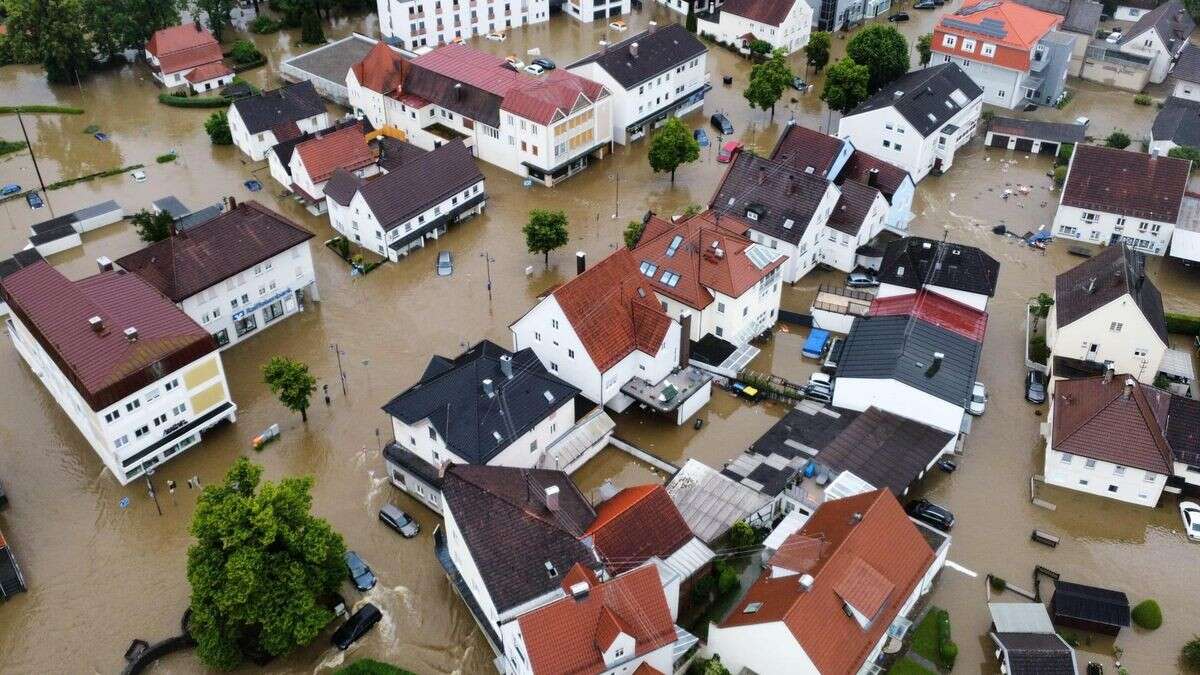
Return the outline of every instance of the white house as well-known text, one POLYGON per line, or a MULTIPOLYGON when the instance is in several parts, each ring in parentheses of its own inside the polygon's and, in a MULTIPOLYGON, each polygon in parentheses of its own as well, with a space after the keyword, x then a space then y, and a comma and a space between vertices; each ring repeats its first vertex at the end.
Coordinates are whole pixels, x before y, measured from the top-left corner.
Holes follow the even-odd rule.
POLYGON ((0 278, 0 292, 11 310, 6 326, 15 348, 120 485, 126 485, 147 470, 198 444, 204 431, 224 421, 236 421, 236 407, 231 399, 217 344, 207 332, 139 276, 110 270, 73 282, 42 260, 0 278))
POLYGON ((1179 217, 1190 169, 1190 161, 1144 153, 1087 145, 1078 145, 1073 153, 1053 225, 1053 236, 1104 245, 1121 242, 1143 253, 1165 255, 1179 217))
POLYGON ((970 141, 977 129, 983 100, 983 91, 956 63, 945 63, 905 74, 882 89, 838 121, 838 136, 853 143, 856 150, 867 152, 908 172, 917 183, 931 172, 942 173, 952 166, 956 151, 970 141))
POLYGON ((266 158, 268 151, 278 143, 330 127, 330 119, 324 103, 310 81, 303 81, 234 101, 228 110, 228 122, 234 144, 253 161, 260 161, 266 158))
POLYGON ((303 311, 306 302, 320 300, 309 243, 312 233, 289 219, 252 200, 233 206, 223 214, 118 259, 115 265, 141 278, 173 302, 212 336, 221 348, 228 347, 283 319, 303 311))
POLYGON ((1113 14, 1113 20, 1134 23, 1157 7, 1159 3, 1155 0, 1120 0, 1117 4, 1115 12, 1113 14))
POLYGON ((406 107, 401 110, 401 86, 408 73, 410 61, 400 50, 383 42, 378 42, 361 61, 354 64, 347 72, 345 79, 349 106, 359 118, 367 118, 375 129, 383 129, 390 124, 395 129, 401 116, 410 117, 406 107))
POLYGON ((187 86, 197 93, 212 91, 232 82, 235 73, 223 63, 221 47, 212 34, 196 22, 157 30, 147 42, 144 53, 156 80, 166 88, 171 88, 187 86))
POLYGON ((1145 273, 1145 262, 1142 255, 1122 245, 1114 245, 1106 248, 1094 257, 1056 277, 1054 295, 1055 303, 1047 320, 1047 341, 1052 357, 1052 374, 1056 377, 1067 377, 1079 373, 1099 373, 1106 369, 1129 374, 1141 382, 1153 382, 1168 346, 1168 340, 1161 294, 1145 273))
MULTIPOLYGON (((550 12, 550 0, 530 0, 526 2, 499 2, 480 5, 464 0, 377 0, 380 31, 387 42, 411 49, 462 41, 492 33, 502 34, 511 28, 548 21, 550 12)), ((625 10, 627 13, 629 0, 625 0, 625 10)))
POLYGON ((1147 58, 1150 62, 1150 83, 1163 83, 1188 43, 1189 38, 1195 28, 1195 24, 1181 0, 1169 0, 1139 17, 1132 27, 1122 33, 1118 43, 1121 52, 1147 58))
POLYGON ((697 32, 723 44, 730 45, 744 53, 749 53, 751 44, 757 40, 766 41, 774 49, 781 49, 789 55, 801 50, 808 42, 813 21, 813 8, 804 0, 728 0, 713 13, 697 18, 697 32))
POLYGON ((1182 49, 1174 66, 1171 71, 1171 75, 1175 80, 1172 97, 1194 101, 1200 101, 1200 48, 1188 42, 1182 49))
POLYGON ((912 294, 922 289, 941 295, 981 311, 986 311, 988 301, 995 293, 1000 267, 1000 262, 978 248, 951 242, 941 242, 919 237, 905 237, 888 244, 878 274, 880 285, 876 296, 882 298, 912 294))
POLYGON ((730 672, 754 672, 763 675, 807 675, 876 672, 884 644, 894 635, 903 635, 910 624, 908 617, 921 597, 929 592, 947 557, 951 539, 909 519, 888 490, 878 490, 824 503, 798 531, 792 534, 767 562, 762 573, 724 621, 710 625, 704 653, 716 655, 730 672))
POLYGON ((335 168, 345 168, 361 176, 373 175, 379 170, 374 153, 366 139, 373 129, 368 121, 350 117, 338 122, 328 128, 311 133, 305 133, 274 145, 267 153, 268 170, 272 178, 286 190, 301 200, 314 216, 325 211, 323 188, 335 168), (361 148, 353 136, 307 146, 308 161, 295 157, 296 149, 309 141, 322 139, 348 128, 354 128, 363 139, 361 148), (318 182, 308 167, 315 162, 320 166, 315 167, 328 174, 318 182), (319 192, 323 195, 315 200, 307 193, 311 190, 319 192))
POLYGON ((702 107, 705 95, 711 88, 707 66, 707 47, 679 23, 656 28, 652 23, 649 30, 612 45, 568 66, 568 71, 600 83, 613 95, 613 141, 624 145, 642 137, 664 123, 668 117, 681 117, 702 107))
POLYGON ((454 141, 428 152, 399 141, 385 139, 381 143, 385 157, 380 161, 385 167, 384 174, 366 178, 342 169, 335 170, 325 190, 331 226, 344 236, 395 263, 414 250, 424 247, 427 240, 437 240, 450 226, 483 212, 487 199, 484 178, 462 141, 454 141))

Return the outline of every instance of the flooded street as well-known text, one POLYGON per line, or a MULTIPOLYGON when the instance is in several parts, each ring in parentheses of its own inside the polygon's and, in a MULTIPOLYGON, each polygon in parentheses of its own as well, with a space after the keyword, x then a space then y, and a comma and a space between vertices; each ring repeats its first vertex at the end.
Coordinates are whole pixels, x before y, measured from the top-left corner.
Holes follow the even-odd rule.
MULTIPOLYGON (((334 235, 327 223, 282 197, 263 165, 246 165, 234 147, 212 148, 201 124, 211 111, 164 107, 147 71, 140 64, 96 75, 78 87, 47 87, 38 67, 0 67, 0 91, 6 104, 54 103, 85 108, 85 114, 24 117, 46 183, 141 162, 150 180, 135 185, 126 174, 87 182, 45 194, 56 215, 113 198, 130 214, 171 193, 195 209, 226 196, 262 201, 318 233, 312 247, 323 303, 223 353, 239 422, 208 434, 201 445, 157 471, 161 516, 141 483, 119 487, 6 339, 0 349, 0 475, 12 502, 0 521, 27 577, 29 591, 0 607, 0 651, 7 672, 117 672, 131 638, 154 641, 175 633, 189 596, 184 567, 196 492, 184 485, 194 475, 205 485, 220 479, 235 457, 245 455, 265 466, 267 480, 298 474, 315 475, 314 506, 374 568, 381 582, 365 596, 386 614, 379 628, 342 655, 324 639, 270 666, 271 672, 319 672, 368 655, 422 673, 492 673, 492 653, 434 559, 431 537, 437 518, 388 484, 379 450, 392 432, 380 405, 418 378, 433 353, 451 356, 484 337, 509 346, 509 327, 546 289, 574 274, 574 250, 585 251, 591 265, 619 245, 624 224, 651 209, 665 214, 708 201, 724 169, 711 146, 671 181, 648 170, 645 141, 622 148, 556 188, 523 188, 516 176, 482 163, 490 198, 485 215, 451 229, 438 243, 359 279, 321 242, 334 235), (306 424, 282 408, 261 382, 260 366, 277 353, 305 361, 331 391, 332 406, 317 401, 306 424), (550 256, 550 268, 525 250, 521 227, 534 206, 566 210, 572 242, 550 256), (417 540, 401 540, 377 522, 376 511, 389 501, 414 514, 424 530, 417 540), (282 425, 282 439, 255 453, 249 440, 273 422, 282 425), (437 278, 433 263, 439 249, 455 253, 455 275, 437 278), (341 394, 334 345, 343 352, 349 394, 341 394), (492 256, 493 300, 487 296, 484 255, 492 256), (266 187, 253 196, 241 184, 254 176, 266 187), (83 130, 95 124, 112 139, 101 143, 83 130), (156 165, 154 157, 175 148, 177 162, 156 165), (181 486, 172 496, 163 487, 169 479, 181 486)), ((960 652, 957 671, 993 673, 983 575, 991 572, 1027 587, 1035 563, 1060 572, 1065 579, 1126 590, 1134 602, 1154 596, 1164 608, 1164 626, 1152 634, 1133 628, 1122 631, 1123 663, 1134 673, 1176 672, 1179 649, 1200 624, 1200 607, 1193 578, 1200 552, 1181 536, 1173 498, 1153 511, 1047 488, 1040 495, 1059 507, 1053 512, 1030 505, 1028 478, 1041 469, 1040 411, 1022 400, 1022 312, 1027 299, 1052 288, 1053 275, 1079 262, 1057 243, 1043 254, 990 231, 999 222, 1020 233, 1050 222, 1059 196, 1050 187, 1048 159, 984 149, 978 137, 946 176, 927 179, 918 186, 912 233, 980 246, 1003 263, 979 376, 989 387, 988 412, 976 422, 957 473, 931 475, 919 489, 958 516, 950 558, 981 576, 974 579, 950 569, 943 573, 932 600, 949 610, 960 652), (1063 537, 1057 550, 1028 540, 1035 526, 1063 537), (1002 199, 1004 186, 1034 185, 1031 195, 1002 199)), ((619 416, 617 433, 678 464, 692 456, 718 468, 743 450, 787 411, 775 403, 751 406, 718 390, 701 414, 706 423, 700 431, 636 413, 619 416)), ((749 110, 742 95, 750 65, 715 46, 708 57, 714 86, 703 109, 684 118, 697 128, 716 110, 726 112, 750 147, 767 153, 789 117, 823 130, 827 120, 816 92, 787 94, 774 115, 749 110), (724 73, 736 76, 732 88, 720 84, 724 73)), ((594 50, 608 28, 556 17, 549 23, 512 32, 506 43, 475 42, 481 49, 520 55, 535 46, 561 66, 594 50)), ((1154 110, 1135 106, 1130 96, 1072 80, 1076 100, 1047 118, 1091 117, 1095 136, 1120 126, 1137 139, 1148 134, 1154 110)), ((127 222, 84 235, 84 246, 51 259, 72 279, 92 274, 99 255, 117 258, 140 246, 127 222)), ((610 447, 574 476, 586 494, 608 479, 620 487, 664 478, 610 447)), ((1148 267, 1169 311, 1200 312, 1197 273, 1155 258, 1148 267)), ((812 368, 798 357, 804 335, 780 330, 751 367, 802 380, 812 368)), ((30 224, 51 217, 17 199, 0 205, 0 252, 23 248, 30 224)), ((278 62, 297 51, 294 31, 254 38, 272 63, 245 76, 260 87, 276 86, 278 62)), ((816 274, 784 290, 783 307, 805 313, 819 283, 836 277, 816 274)), ((0 183, 37 184, 29 154, 0 159, 0 183)), ((338 21, 326 35, 377 34, 374 16, 338 21)), ((184 653, 159 662, 154 672, 204 672, 194 655, 184 653)), ((931 27, 938 12, 912 12, 914 21, 897 25, 913 40, 931 27)), ((655 6, 629 17, 632 35, 653 18, 671 20, 655 6)), ((0 139, 21 138, 16 117, 0 115, 0 139)), ((1111 667, 1111 643, 1084 645, 1111 667)), ((352 604, 365 597, 346 588, 352 604)))

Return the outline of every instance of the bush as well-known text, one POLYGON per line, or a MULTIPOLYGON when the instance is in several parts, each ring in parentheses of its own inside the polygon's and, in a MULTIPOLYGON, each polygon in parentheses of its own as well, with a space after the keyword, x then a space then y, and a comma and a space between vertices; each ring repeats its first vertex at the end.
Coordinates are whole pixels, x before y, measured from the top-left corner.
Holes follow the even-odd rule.
MULTIPOLYGON (((1007 586, 1006 580, 1000 577, 992 575, 989 575, 989 584, 994 591, 1000 592, 1005 590, 1007 586)), ((1044 339, 1042 341, 1044 345, 1044 339)))
POLYGON ((268 34, 278 32, 282 27, 282 23, 271 18, 265 15, 258 15, 249 27, 250 32, 258 34, 268 34))
POLYGON ((1200 317, 1176 313, 1166 313, 1165 318, 1166 328, 1169 333, 1176 333, 1195 336, 1200 336, 1200 317))
POLYGON ((17 142, 0 139, 0 156, 23 150, 27 145, 23 142, 17 142))
POLYGON ((692 662, 687 671, 687 675, 730 675, 730 671, 721 663, 719 655, 715 654, 711 659, 703 659, 697 658, 692 662))
POLYGON ((324 44, 326 41, 321 20, 316 10, 308 10, 302 14, 301 21, 301 42, 304 44, 324 44))
POLYGON ((717 583, 718 591, 721 596, 726 596, 737 591, 740 587, 741 583, 737 573, 732 567, 726 566, 720 572, 717 583))
POLYGON ((959 651, 959 648, 953 640, 947 639, 942 642, 939 646, 939 655, 941 658, 941 665, 948 670, 952 670, 959 651))
POLYGON ((749 48, 751 54, 762 56, 770 53, 772 50, 771 44, 764 40, 756 39, 750 43, 749 48))
POLYGON ((753 528, 744 521, 738 521, 732 527, 730 531, 729 536, 731 546, 737 549, 744 549, 755 545, 757 537, 753 528))
POLYGON ((704 603, 709 601, 716 584, 715 578, 711 575, 706 575, 699 578, 691 590, 692 598, 696 603, 704 603))
POLYGON ((1125 149, 1132 143, 1129 134, 1119 129, 1112 132, 1106 139, 1105 143, 1107 147, 1118 149, 1125 149))
POLYGON ((159 102, 172 107, 189 108, 221 108, 228 107, 229 102, 226 98, 219 96, 197 96, 193 97, 164 93, 159 93, 158 98, 159 102))
POLYGON ((1181 655, 1182 660, 1186 668, 1190 670, 1200 672, 1200 636, 1195 636, 1183 647, 1181 655))
POLYGON ((177 156, 175 152, 172 152, 160 155, 156 158, 156 162, 160 164, 168 163, 176 160, 177 156))
MULTIPOLYGON (((1047 345, 1045 336, 1034 336, 1030 341, 1029 355, 1031 360, 1036 363, 1042 364, 1046 364, 1050 354, 1050 350, 1047 345)), ((1002 583, 1005 581, 1000 579, 1002 583)))
POLYGON ((1068 165, 1073 154, 1074 148, 1075 147, 1073 143, 1063 143, 1060 147, 1059 151, 1056 157, 1056 166, 1064 166, 1068 165))
POLYGON ((1067 175, 1068 167, 1064 166, 1059 166, 1054 169, 1053 175, 1053 179, 1056 186, 1060 187, 1064 185, 1067 175))
POLYGON ((1194 147, 1184 146, 1178 146, 1167 151, 1169 157, 1187 160, 1191 162, 1190 172, 1200 167, 1200 149, 1194 147))
POLYGON ((213 145, 233 145, 232 134, 228 123, 226 111, 216 111, 205 122, 204 127, 213 145))
POLYGON ((1131 615, 1132 621, 1139 627, 1149 630, 1154 630, 1158 628, 1162 625, 1163 619, 1161 609, 1158 603, 1152 599, 1148 599, 1141 602, 1133 608, 1131 615))
POLYGON ((264 58, 253 42, 246 40, 240 40, 233 45, 230 52, 230 56, 237 65, 246 65, 256 63, 264 58))
POLYGON ((382 662, 369 659, 362 659, 336 671, 334 675, 413 675, 411 672, 382 662))
POLYGON ((1139 94, 1134 97, 1134 104, 1142 106, 1149 106, 1152 102, 1152 98, 1147 94, 1139 94))

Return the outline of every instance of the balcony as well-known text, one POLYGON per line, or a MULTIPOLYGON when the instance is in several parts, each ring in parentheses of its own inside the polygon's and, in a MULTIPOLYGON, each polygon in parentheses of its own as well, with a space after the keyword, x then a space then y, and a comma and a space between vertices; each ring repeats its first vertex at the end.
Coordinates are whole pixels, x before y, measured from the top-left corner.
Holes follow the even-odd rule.
POLYGON ((685 401, 711 383, 712 375, 691 365, 686 368, 677 370, 655 384, 638 377, 633 378, 621 388, 621 392, 648 407, 662 413, 675 412, 685 401))

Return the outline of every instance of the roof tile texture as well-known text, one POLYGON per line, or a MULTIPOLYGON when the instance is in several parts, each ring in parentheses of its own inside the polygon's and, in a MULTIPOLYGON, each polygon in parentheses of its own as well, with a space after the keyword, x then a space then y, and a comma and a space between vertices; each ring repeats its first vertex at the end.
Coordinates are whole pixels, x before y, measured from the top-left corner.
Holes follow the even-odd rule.
POLYGON ((317 184, 328 180, 336 169, 352 171, 374 164, 374 156, 360 128, 356 124, 333 132, 317 136, 298 145, 294 150, 299 154, 312 181, 317 184))
POLYGON ((625 489, 596 507, 597 517, 585 533, 594 538, 595 546, 614 572, 630 569, 655 556, 664 560, 690 540, 693 534, 677 508, 661 485, 644 485, 625 489))
POLYGON ((1171 397, 1169 393, 1135 382, 1129 375, 1115 375, 1107 383, 1104 377, 1062 380, 1055 385, 1053 412, 1052 448, 1058 451, 1168 475, 1173 473, 1173 454, 1164 434, 1167 423, 1171 397))
POLYGON ((1176 223, 1188 179, 1190 162, 1186 160, 1089 145, 1077 145, 1072 157, 1070 169, 1063 190, 1062 205, 1172 223, 1176 223))

